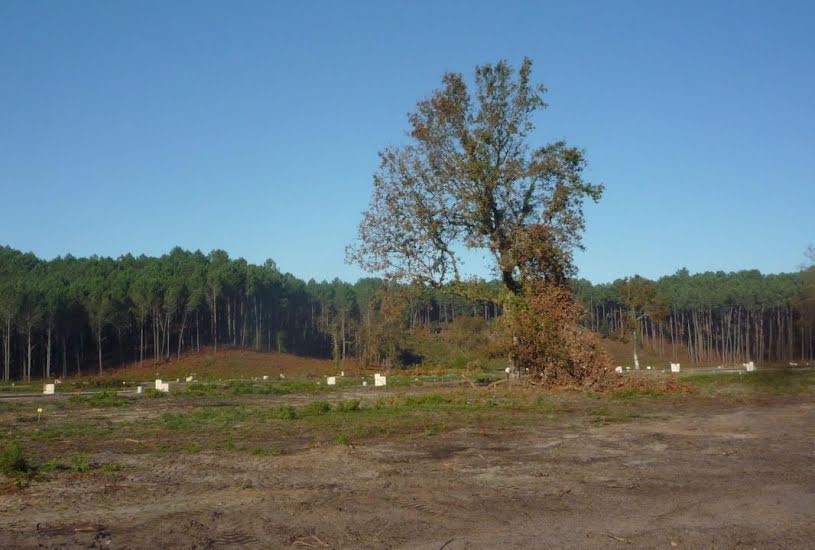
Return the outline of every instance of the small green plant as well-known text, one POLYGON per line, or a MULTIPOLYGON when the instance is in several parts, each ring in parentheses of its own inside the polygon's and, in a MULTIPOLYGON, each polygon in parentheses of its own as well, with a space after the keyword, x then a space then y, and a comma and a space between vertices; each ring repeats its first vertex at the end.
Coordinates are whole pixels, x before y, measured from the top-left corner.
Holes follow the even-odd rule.
POLYGON ((52 459, 40 465, 37 469, 38 473, 42 473, 44 474, 51 473, 64 467, 57 459, 52 459))
POLYGON ((350 435, 343 433, 344 434, 339 434, 336 438, 336 442, 341 445, 346 445, 346 446, 351 444, 351 439, 350 435))
POLYGON ((79 473, 83 473, 87 472, 91 470, 91 465, 88 459, 87 455, 82 454, 78 454, 70 457, 70 464, 73 470, 79 473))
POLYGON ((116 473, 120 471, 124 468, 121 464, 115 463, 106 463, 102 465, 101 464, 100 469, 103 473, 111 475, 116 473))
POLYGON ((0 472, 7 476, 12 477, 30 472, 30 467, 23 455, 22 451, 16 442, 11 442, 2 446, 2 451, 0 451, 0 472))
POLYGON ((440 426, 436 425, 431 425, 430 427, 429 425, 421 435, 424 437, 432 437, 440 433, 442 431, 441 430, 440 426))
POLYGON ((311 416, 317 416, 326 414, 331 411, 331 406, 329 402, 323 401, 313 401, 306 406, 304 410, 305 414, 311 416))
POLYGON ((603 406, 603 407, 596 408, 590 411, 590 416, 605 417, 609 416, 612 414, 608 407, 603 406))
POLYGON ((350 399, 352 400, 342 401, 336 404, 336 410, 339 412, 354 412, 360 410, 361 403, 359 399, 350 399))
POLYGON ((252 455, 259 456, 277 456, 283 454, 283 450, 281 448, 275 447, 268 448, 264 447, 255 447, 250 450, 252 455))
POLYGON ((143 393, 144 397, 149 398, 163 398, 167 396, 167 392, 160 391, 153 388, 146 388, 143 393))
POLYGON ((275 418, 287 420, 292 420, 298 417, 297 411, 293 406, 288 405, 279 407, 271 412, 271 416, 275 418))

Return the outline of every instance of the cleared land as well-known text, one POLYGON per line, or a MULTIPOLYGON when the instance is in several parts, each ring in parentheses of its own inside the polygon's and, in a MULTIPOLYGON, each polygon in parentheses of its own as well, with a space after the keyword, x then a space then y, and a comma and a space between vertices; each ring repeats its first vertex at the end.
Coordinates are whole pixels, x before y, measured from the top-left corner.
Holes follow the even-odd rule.
MULTIPOLYGON (((0 434, 4 446, 16 441, 30 468, 0 477, 0 547, 195 548, 247 547, 352 548, 709 548, 770 548, 811 547, 815 538, 815 447, 815 375, 810 371, 687 376, 695 391, 681 395, 644 395, 630 392, 593 396, 481 385, 436 375, 395 377, 386 389, 362 388, 358 378, 346 378, 338 389, 330 389, 313 378, 334 369, 324 364, 299 372, 299 380, 217 382, 217 376, 164 397, 121 396, 111 392, 89 396, 0 402, 0 434)), ((255 375, 281 373, 283 357, 275 364, 257 365, 255 375)))

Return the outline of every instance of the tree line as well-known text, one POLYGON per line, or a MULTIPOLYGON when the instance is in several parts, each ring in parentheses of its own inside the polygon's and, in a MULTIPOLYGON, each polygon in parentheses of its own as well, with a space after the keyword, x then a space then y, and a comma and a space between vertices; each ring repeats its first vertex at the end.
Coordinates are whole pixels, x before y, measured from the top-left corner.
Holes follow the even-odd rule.
POLYGON ((207 348, 216 351, 224 347, 285 351, 340 360, 351 357, 380 364, 398 353, 399 331, 452 320, 463 315, 495 318, 501 311, 495 300, 485 299, 495 288, 481 283, 472 286, 473 299, 451 291, 404 285, 390 291, 380 278, 363 278, 353 284, 336 279, 330 282, 305 281, 279 270, 271 259, 258 266, 217 249, 207 254, 176 248, 161 257, 124 255, 118 258, 65 256, 46 261, 8 247, 0 247, 0 351, 3 380, 45 378, 102 371, 109 367, 148 360, 158 361, 207 348))
MULTIPOLYGON (((462 317, 478 317, 491 321, 503 315, 502 281, 475 281, 438 286, 388 283, 374 277, 353 282, 304 280, 280 271, 271 259, 257 266, 218 249, 207 254, 176 248, 161 257, 124 255, 118 258, 65 256, 46 261, 8 247, 0 247, 0 351, 3 381, 97 372, 128 363, 166 360, 186 353, 231 348, 284 351, 341 361, 348 358, 379 364, 395 361, 400 354, 404 330, 434 328, 462 317)), ((795 273, 764 275, 757 271, 689 274, 686 269, 654 281, 636 276, 598 285, 582 279, 571 282, 578 298, 585 304, 585 326, 607 337, 627 339, 635 346, 646 344, 666 356, 687 355, 692 363, 815 360, 815 302, 812 298, 813 269, 795 273)))
POLYGON ((582 279, 575 283, 576 292, 587 308, 586 325, 606 336, 623 338, 632 341, 635 349, 638 343, 647 344, 662 354, 676 359, 680 353, 694 363, 734 364, 751 360, 773 362, 815 359, 815 302, 813 298, 813 268, 798 272, 766 275, 754 270, 727 273, 721 271, 691 274, 685 269, 653 281, 639 276, 624 278, 608 284, 594 284, 582 279))

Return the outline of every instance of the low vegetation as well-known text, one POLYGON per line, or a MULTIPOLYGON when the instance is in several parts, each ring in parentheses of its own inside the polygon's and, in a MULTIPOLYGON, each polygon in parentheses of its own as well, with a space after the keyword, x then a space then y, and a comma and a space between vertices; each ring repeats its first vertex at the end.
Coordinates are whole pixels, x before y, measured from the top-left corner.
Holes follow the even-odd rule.
POLYGON ((229 391, 241 385, 225 385, 229 395, 194 391, 173 394, 165 404, 147 398, 125 399, 104 391, 94 396, 77 396, 47 407, 40 420, 36 415, 20 416, 20 406, 0 411, 2 443, 1 473, 13 479, 35 472, 42 475, 61 471, 88 472, 101 471, 90 458, 99 449, 115 449, 118 453, 144 452, 145 448, 163 452, 241 451, 271 457, 310 446, 336 443, 357 445, 382 437, 433 437, 451 430, 488 425, 523 428, 547 422, 582 422, 597 426, 649 417, 657 403, 668 401, 679 407, 689 399, 763 399, 775 396, 815 396, 815 373, 808 370, 780 370, 745 374, 711 374, 682 376, 683 388, 679 393, 632 387, 601 393, 565 393, 528 387, 455 385, 450 387, 418 386, 409 394, 396 387, 384 392, 371 391, 365 396, 347 396, 348 388, 333 389, 338 399, 325 399, 309 385, 307 391, 288 394, 296 400, 275 404, 273 395, 229 391), (134 408, 134 414, 120 417, 117 410, 134 408), (89 416, 81 412, 90 408, 99 412, 89 416), (22 448, 30 449, 33 459, 23 453, 22 448))

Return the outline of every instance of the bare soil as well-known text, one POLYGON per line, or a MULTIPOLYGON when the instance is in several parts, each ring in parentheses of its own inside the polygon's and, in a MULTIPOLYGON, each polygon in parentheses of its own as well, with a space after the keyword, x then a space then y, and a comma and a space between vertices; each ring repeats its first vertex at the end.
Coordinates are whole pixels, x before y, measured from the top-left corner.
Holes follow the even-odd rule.
MULTIPOLYGON (((124 466, 112 474, 65 472, 0 495, 0 548, 425 548, 429 549, 504 548, 815 548, 815 405, 809 397, 780 397, 761 401, 653 400, 640 407, 642 415, 624 422, 577 421, 574 414, 543 417, 534 426, 486 421, 428 437, 382 437, 351 445, 330 444, 291 446, 279 457, 211 450, 195 453, 168 453, 146 447, 136 453, 115 443, 93 451, 92 460, 124 466)), ((93 412, 115 418, 134 411, 115 409, 93 412)))

